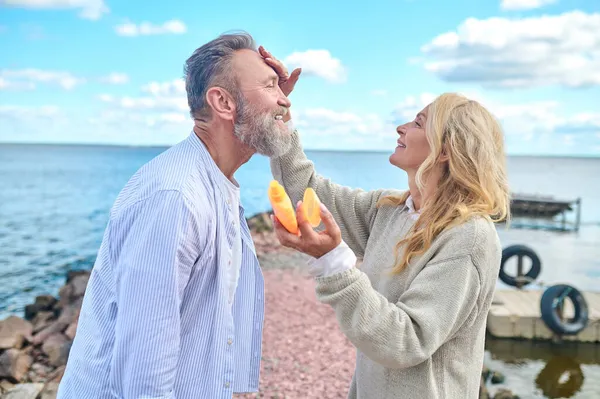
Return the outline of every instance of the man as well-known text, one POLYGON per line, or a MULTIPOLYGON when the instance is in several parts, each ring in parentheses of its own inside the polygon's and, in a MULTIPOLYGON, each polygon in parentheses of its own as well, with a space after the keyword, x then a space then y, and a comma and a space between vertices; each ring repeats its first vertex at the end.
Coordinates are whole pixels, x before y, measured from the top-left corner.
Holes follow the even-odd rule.
POLYGON ((57 398, 178 398, 231 398, 235 392, 254 392, 258 391, 264 305, 263 279, 239 197, 239 188, 233 173, 256 152, 268 156, 276 156, 287 151, 291 137, 284 120, 291 104, 287 98, 298 78, 299 70, 279 76, 265 58, 271 56, 263 49, 257 52, 252 38, 244 33, 221 36, 197 49, 185 64, 187 98, 195 126, 189 137, 141 167, 122 190, 111 210, 107 227, 85 294, 76 334, 57 398))

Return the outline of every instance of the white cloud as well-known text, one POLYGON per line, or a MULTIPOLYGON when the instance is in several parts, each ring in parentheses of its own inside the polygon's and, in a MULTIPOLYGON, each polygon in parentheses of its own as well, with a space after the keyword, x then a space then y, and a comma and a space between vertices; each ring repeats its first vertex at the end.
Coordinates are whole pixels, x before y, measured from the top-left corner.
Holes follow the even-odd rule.
POLYGON ((293 122, 303 136, 303 144, 306 148, 315 149, 354 150, 379 150, 393 148, 396 139, 395 127, 390 118, 373 113, 358 113, 334 110, 323 108, 316 108, 293 111, 293 122))
POLYGON ((141 90, 145 95, 137 97, 125 96, 117 98, 107 94, 102 94, 97 98, 103 102, 110 104, 117 109, 140 110, 150 110, 171 113, 180 113, 185 114, 189 109, 185 92, 185 84, 183 80, 178 79, 173 81, 163 82, 152 82, 142 86, 141 90))
POLYGON ((128 22, 116 26, 115 30, 118 35, 131 37, 147 35, 176 34, 184 34, 187 30, 185 23, 179 20, 170 20, 158 25, 148 22, 143 22, 139 24, 128 22))
POLYGON ((111 144, 134 145, 171 145, 186 137, 190 133, 191 123, 183 114, 163 112, 150 113, 136 110, 103 110, 76 111, 52 106, 31 107, 0 105, 0 142, 68 143, 111 144))
POLYGON ((0 90, 11 90, 15 91, 30 90, 36 89, 38 84, 42 83, 45 84, 58 86, 66 90, 70 90, 79 85, 92 81, 108 84, 123 84, 129 82, 129 77, 125 74, 115 72, 103 77, 95 78, 88 78, 80 77, 66 71, 61 71, 43 70, 32 68, 27 69, 13 70, 6 69, 0 70, 0 90))
POLYGON ((103 14, 106 14, 110 11, 103 0, 0 0, 0 6, 9 7, 33 9, 43 10, 56 9, 75 9, 79 11, 79 16, 84 19, 97 20, 101 18, 103 14))
MULTIPOLYGON (((97 97, 99 101, 88 105, 83 109, 60 109, 52 106, 36 107, 0 106, 0 141, 77 142, 146 145, 168 145, 176 143, 188 134, 192 125, 188 110, 183 82, 179 79, 165 82, 152 82, 141 87, 139 96, 117 96, 110 94, 103 94, 97 97)), ((499 119, 506 133, 507 153, 544 154, 599 154, 600 138, 600 112, 590 107, 591 112, 579 112, 565 115, 563 104, 557 101, 543 101, 508 103, 475 92, 465 93, 468 97, 479 101, 499 119)), ((293 113, 293 122, 301 132, 305 148, 313 149, 393 151, 397 137, 396 125, 412 120, 418 111, 435 99, 435 95, 430 92, 407 96, 386 112, 364 112, 353 110, 318 108, 298 108, 293 113)))
POLYGON ((188 108, 187 102, 185 98, 167 97, 154 97, 150 96, 144 97, 133 97, 127 96, 116 98, 109 95, 102 95, 98 98, 104 102, 112 105, 118 108, 124 109, 145 110, 179 111, 185 112, 188 108))
POLYGON ((113 84, 124 84, 129 82, 129 77, 127 74, 121 73, 112 73, 108 75, 100 78, 100 81, 104 83, 113 84))
POLYGON ((152 96, 169 97, 186 96, 185 81, 181 79, 176 79, 176 80, 165 82, 152 82, 142 86, 142 91, 149 94, 154 95, 152 96))
POLYGON ((571 87, 600 86, 600 13, 587 14, 579 10, 555 16, 539 16, 520 19, 492 18, 481 20, 474 18, 467 19, 454 31, 443 33, 421 48, 426 60, 424 64, 425 68, 448 82, 469 82, 480 83, 485 86, 510 88, 561 85, 571 87))
POLYGON ((570 134, 568 133, 583 135, 588 135, 600 137, 600 113, 591 113, 579 113, 565 120, 560 120, 555 127, 555 131, 561 133, 570 134))
POLYGON ((145 110, 136 109, 132 111, 119 109, 104 110, 97 116, 93 116, 87 119, 87 122, 94 126, 105 127, 116 127, 120 128, 125 126, 136 125, 146 128, 155 128, 167 125, 185 126, 187 127, 191 126, 190 120, 184 113, 170 112, 162 112, 152 113, 142 112, 145 110))
MULTIPOLYGON (((558 153, 571 151, 577 153, 594 153, 594 149, 600 142, 600 128, 600 113, 582 113, 570 115, 560 115, 561 103, 553 101, 540 101, 509 104, 485 97, 476 93, 464 93, 467 97, 478 101, 497 117, 501 124, 505 133, 508 153, 558 153), (562 143, 565 147, 561 147, 558 143, 562 143)), ((416 114, 435 99, 435 95, 431 93, 423 93, 419 95, 408 96, 399 102, 391 111, 390 115, 352 113, 321 108, 294 111, 294 122, 306 139, 306 148, 331 149, 361 149, 365 150, 376 149, 381 150, 390 149, 396 138, 396 127, 400 124, 413 120, 416 114)))
POLYGON ((32 89, 36 87, 36 83, 43 83, 57 85, 67 90, 73 89, 77 85, 85 82, 87 80, 75 76, 69 72, 63 71, 49 71, 32 68, 27 69, 17 70, 7 70, 9 69, 0 70, 0 76, 6 83, 6 88, 21 89, 32 89))
POLYGON ((283 61, 290 72, 297 67, 302 67, 302 75, 312 75, 320 77, 330 82, 337 83, 345 82, 347 76, 346 69, 340 60, 332 56, 328 50, 308 50, 303 52, 294 52, 288 56, 283 61))
POLYGON ((46 105, 34 107, 30 106, 0 105, 0 139, 1 142, 43 142, 54 137, 61 137, 61 133, 68 131, 69 125, 69 118, 66 117, 57 106, 51 105, 46 105))
POLYGON ((552 4, 557 2, 557 0, 502 0, 501 5, 502 10, 526 10, 540 8, 544 6, 552 4))
POLYGON ((22 118, 33 119, 41 117, 56 117, 60 112, 58 106, 48 105, 36 107, 20 106, 4 105, 0 105, 0 116, 5 117, 11 117, 17 119, 22 118))
POLYGON ((4 90, 21 91, 27 91, 35 89, 35 84, 32 82, 20 82, 10 81, 0 76, 0 91, 4 90))
MULTIPOLYGON (((530 137, 534 133, 552 132, 567 121, 564 116, 560 116, 560 103, 556 101, 540 101, 516 103, 507 103, 490 98, 475 91, 460 93, 467 97, 480 103, 490 111, 501 122, 505 135, 520 135, 524 137, 530 137)), ((394 107, 392 113, 395 123, 403 123, 413 120, 418 112, 435 100, 436 95, 432 93, 423 93, 417 96, 408 96, 394 107)))
POLYGON ((392 111, 392 116, 395 123, 399 124, 407 122, 412 120, 416 117, 417 113, 434 100, 436 96, 431 93, 423 93, 418 96, 408 96, 394 107, 392 111))

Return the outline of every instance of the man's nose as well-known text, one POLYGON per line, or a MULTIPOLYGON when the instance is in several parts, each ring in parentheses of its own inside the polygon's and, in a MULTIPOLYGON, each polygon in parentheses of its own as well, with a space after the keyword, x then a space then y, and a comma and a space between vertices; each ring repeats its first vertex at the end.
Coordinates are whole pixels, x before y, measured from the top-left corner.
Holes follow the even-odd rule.
POLYGON ((404 125, 399 125, 396 130, 397 130, 398 135, 399 134, 405 134, 405 130, 406 124, 402 124, 404 125))
POLYGON ((291 106, 291 103, 287 96, 284 94, 280 87, 278 87, 278 91, 279 95, 278 102, 277 100, 278 105, 288 108, 292 107, 291 106))
POLYGON ((289 99, 282 93, 280 94, 278 101, 278 105, 288 108, 292 107, 291 106, 291 103, 289 99))

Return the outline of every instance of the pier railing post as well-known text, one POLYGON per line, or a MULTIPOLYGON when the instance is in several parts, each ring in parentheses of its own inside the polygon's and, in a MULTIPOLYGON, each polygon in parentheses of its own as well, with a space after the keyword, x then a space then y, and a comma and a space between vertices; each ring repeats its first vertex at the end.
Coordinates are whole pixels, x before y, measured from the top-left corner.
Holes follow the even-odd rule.
POLYGON ((575 227, 575 231, 578 232, 579 230, 581 218, 581 198, 577 198, 576 202, 577 204, 577 209, 575 227))
POLYGON ((523 271, 523 256, 519 255, 517 258, 517 270, 516 283, 516 287, 517 289, 521 289, 525 284, 525 277, 523 271))
MULTIPOLYGON (((556 309, 558 316, 562 323, 563 320, 564 322, 564 299, 559 301, 556 308, 556 309)), ((561 334, 555 333, 553 335, 553 342, 556 343, 560 343, 562 342, 562 338, 561 334)))

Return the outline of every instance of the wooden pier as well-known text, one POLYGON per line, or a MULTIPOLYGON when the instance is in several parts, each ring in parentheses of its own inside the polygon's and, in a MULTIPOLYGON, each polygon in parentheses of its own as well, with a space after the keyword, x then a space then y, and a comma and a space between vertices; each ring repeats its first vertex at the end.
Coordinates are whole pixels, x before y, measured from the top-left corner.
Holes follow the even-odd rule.
POLYGON ((581 198, 570 200, 560 200, 553 197, 522 194, 513 194, 511 201, 511 212, 513 219, 511 226, 517 228, 546 229, 551 230, 570 231, 578 231, 580 226, 581 212, 581 198), (567 218, 567 213, 575 211, 575 215, 574 220, 569 221, 567 218))
MULTIPOLYGON (((557 338, 546 325, 541 317, 540 302, 543 290, 524 290, 514 289, 512 290, 497 290, 488 316, 487 330, 490 335, 497 338, 510 338, 534 340, 553 340, 557 338)), ((589 342, 600 343, 600 292, 581 292, 589 307, 589 320, 586 328, 576 335, 572 336, 562 336, 561 339, 568 341, 589 342)), ((563 317, 568 320, 573 317, 573 307, 570 301, 565 301, 563 317)))

